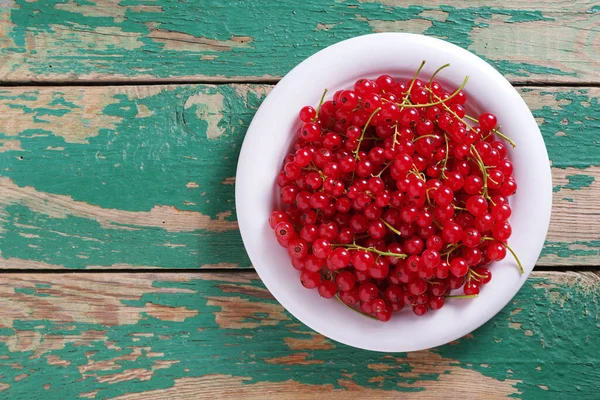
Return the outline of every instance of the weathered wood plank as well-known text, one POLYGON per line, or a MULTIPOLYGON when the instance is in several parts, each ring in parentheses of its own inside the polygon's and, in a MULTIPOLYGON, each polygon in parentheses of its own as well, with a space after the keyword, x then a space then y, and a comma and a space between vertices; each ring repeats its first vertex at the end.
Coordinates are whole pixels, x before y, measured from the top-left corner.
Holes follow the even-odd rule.
MULTIPOLYGON (((249 268, 250 264, 238 233, 234 205, 234 178, 238 152, 251 117, 270 87, 259 85, 154 86, 39 88, 0 89, 0 114, 3 118, 0 134, 0 268, 180 268, 249 268)), ((598 265, 600 258, 600 223, 596 198, 600 195, 600 132, 599 89, 549 88, 522 88, 521 92, 540 123, 553 165, 554 185, 554 207, 550 233, 539 265, 598 265)))
POLYGON ((326 339, 302 325, 273 300, 253 272, 232 274, 41 274, 0 274, 0 389, 5 397, 24 399, 62 399, 80 396, 101 399, 121 396, 128 399, 193 398, 311 398, 315 396, 333 398, 414 398, 500 398, 509 395, 519 398, 561 397, 566 398, 594 398, 599 375, 600 339, 598 319, 600 292, 598 275, 590 273, 535 273, 511 303, 489 323, 459 341, 433 350, 407 354, 384 354, 356 350, 326 339))
POLYGON ((421 33, 446 39, 482 56, 515 82, 596 82, 600 81, 597 26, 600 22, 600 7, 592 1, 582 0, 566 2, 554 1, 453 1, 441 6, 438 1, 422 0, 408 4, 400 0, 362 0, 297 2, 290 0, 279 1, 275 8, 270 0, 222 3, 216 0, 197 2, 166 1, 159 3, 140 1, 119 2, 112 0, 80 1, 44 1, 8 0, 0 4, 0 54, 3 60, 0 70, 0 81, 75 81, 80 80, 107 81, 124 80, 144 82, 150 80, 250 80, 275 79, 283 75, 299 62, 326 46, 354 36, 376 32, 395 31, 421 33))

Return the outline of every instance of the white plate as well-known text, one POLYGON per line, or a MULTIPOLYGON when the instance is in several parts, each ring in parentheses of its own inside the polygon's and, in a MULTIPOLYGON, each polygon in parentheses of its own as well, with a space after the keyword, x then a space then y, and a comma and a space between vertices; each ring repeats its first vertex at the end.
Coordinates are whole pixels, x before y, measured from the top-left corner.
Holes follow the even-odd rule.
POLYGON ((344 41, 320 51, 297 66, 280 81, 261 105, 248 130, 239 158, 236 180, 236 203, 238 220, 245 247, 254 266, 267 288, 288 311, 310 328, 341 343, 369 350, 392 352, 414 351, 438 346, 457 339, 474 330, 496 315, 517 293, 532 270, 541 252, 550 219, 552 192, 549 161, 542 137, 535 121, 524 101, 506 79, 490 65, 470 52, 444 41, 424 36, 400 33, 383 33, 363 36, 344 41), (509 150, 519 191, 510 199, 513 212, 510 220, 513 232, 509 242, 521 259, 526 273, 521 276, 511 254, 491 267, 493 278, 476 299, 449 299, 442 309, 418 318, 410 311, 395 315, 388 324, 372 320, 352 311, 334 299, 322 299, 316 291, 303 288, 299 281, 299 272, 293 268, 286 250, 279 246, 268 224, 268 217, 278 203, 275 179, 299 126, 298 112, 303 105, 316 105, 325 87, 331 96, 337 89, 348 88, 360 77, 374 78, 384 73, 397 77, 410 77, 423 59, 427 62, 420 76, 428 77, 440 66, 446 63, 452 64, 439 75, 442 82, 458 87, 466 74, 470 76, 466 89, 470 104, 495 114, 503 131, 517 143, 517 148, 509 150))

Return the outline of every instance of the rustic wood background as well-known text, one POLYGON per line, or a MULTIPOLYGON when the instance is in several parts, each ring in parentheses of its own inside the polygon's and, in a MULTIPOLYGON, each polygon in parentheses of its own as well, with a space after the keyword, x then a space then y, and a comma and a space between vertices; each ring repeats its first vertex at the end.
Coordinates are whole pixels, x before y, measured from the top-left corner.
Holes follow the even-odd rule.
POLYGON ((134 399, 191 398, 500 398, 597 398, 600 362, 599 302, 600 218, 600 1, 519 0, 453 1, 416 0, 411 4, 398 0, 279 1, 75 0, 0 0, 0 398, 22 399, 111 398, 134 399), (238 153, 252 115, 275 82, 300 61, 327 45, 358 35, 386 31, 423 33, 458 43, 491 63, 515 84, 539 122, 550 155, 554 182, 553 214, 549 235, 535 272, 512 302, 490 322, 463 339, 437 349, 409 354, 384 354, 360 351, 332 342, 302 325, 274 301, 252 270, 237 229, 234 200, 235 171, 238 153))

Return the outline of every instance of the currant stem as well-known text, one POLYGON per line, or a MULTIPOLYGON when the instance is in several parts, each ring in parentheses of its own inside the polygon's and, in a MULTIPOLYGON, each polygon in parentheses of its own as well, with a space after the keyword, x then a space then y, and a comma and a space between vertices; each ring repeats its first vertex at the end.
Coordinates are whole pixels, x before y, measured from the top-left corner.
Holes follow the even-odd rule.
MULTIPOLYGON (((463 82, 459 88, 445 99, 441 99, 437 101, 429 103, 421 104, 411 104, 410 106, 402 105, 406 108, 421 108, 439 105, 442 104, 447 108, 445 103, 455 97, 458 93, 462 91, 468 82, 469 76, 466 76, 463 82)), ((428 87, 424 88, 436 97, 439 99, 439 97, 434 95, 432 90, 428 87)))
POLYGON ((501 132, 497 130, 493 130, 494 133, 501 137, 505 140, 514 148, 516 147, 516 143, 505 135, 501 133, 501 132))
MULTIPOLYGON (((461 121, 471 130, 476 133, 478 133, 470 125, 466 124, 464 120, 460 117, 451 109, 444 103, 458 93, 454 91, 453 95, 442 101, 441 98, 439 104, 443 105, 447 112, 451 113, 454 117, 461 121)), ((516 147, 516 143, 511 139, 496 129, 491 131, 496 134, 505 140, 514 148, 516 147)), ((479 123, 478 119, 467 115, 463 117, 470 120, 473 122, 479 123)), ((432 90, 428 87, 424 88, 434 96, 439 99, 437 95, 433 94, 432 90)), ((468 76, 464 79, 468 81, 468 76)), ((434 105, 433 103, 429 105, 434 105)), ((466 84, 466 82, 463 83, 466 84)))
POLYGON ((525 272, 520 260, 519 259, 514 250, 506 243, 501 242, 505 247, 505 248, 509 250, 517 262, 519 269, 521 274, 524 274, 525 272))
POLYGON ((470 269, 469 270, 469 275, 473 275, 479 278, 485 278, 486 276, 476 273, 474 270, 470 269))
POLYGON ((373 111, 373 112, 368 119, 364 127, 363 128, 360 138, 358 140, 358 144, 356 150, 354 151, 355 155, 355 160, 357 161, 359 160, 359 156, 358 154, 360 150, 360 146, 364 138, 364 136, 369 125, 372 119, 381 109, 381 107, 380 107, 373 111))
POLYGON ((397 125, 398 124, 394 125, 394 133, 392 146, 392 150, 395 150, 395 145, 398 143, 397 138, 398 132, 397 125))
POLYGON ((338 294, 336 292, 335 298, 336 296, 336 299, 347 307, 356 312, 364 316, 368 317, 372 319, 376 320, 378 319, 373 316, 365 313, 349 305, 342 301, 338 294))
POLYGON ((423 138, 432 137, 436 137, 436 135, 430 134, 428 135, 419 136, 414 139, 413 138, 413 143, 423 138))
POLYGON ((442 70, 450 66, 450 62, 439 67, 432 75, 430 79, 428 87, 432 88, 431 87, 433 80, 438 73, 442 70))
POLYGON ((321 98, 317 108, 315 120, 318 119, 320 110, 327 92, 328 92, 328 89, 324 89, 324 91, 321 98))
POLYGON ((381 218, 380 219, 388 229, 389 229, 394 233, 399 236, 401 236, 401 234, 398 230, 381 218))
POLYGON ((393 162, 388 162, 390 163, 385 164, 384 168, 376 175, 373 176, 375 177, 381 177, 381 176, 383 173, 393 162))
MULTIPOLYGON (((525 272, 521 262, 516 253, 508 244, 501 241, 497 241, 500 243, 512 254, 516 261, 518 265, 521 274, 524 274, 525 272)), ((483 236, 482 241, 496 240, 496 239, 489 237, 484 237, 483 236)))
POLYGON ((471 145, 471 152, 475 155, 476 159, 475 160, 479 167, 482 173, 483 179, 483 193, 482 193, 485 198, 489 198, 488 191, 488 187, 487 183, 488 177, 487 169, 480 155, 474 145, 471 145))
POLYGON ((334 244, 331 246, 338 247, 343 247, 350 250, 362 250, 375 253, 382 256, 396 257, 401 259, 408 258, 406 254, 388 252, 384 252, 377 249, 373 247, 365 247, 358 245, 354 244, 350 245, 338 244, 334 244))
POLYGON ((446 134, 444 134, 445 140, 445 145, 446 153, 445 157, 443 161, 442 171, 441 175, 442 179, 446 179, 447 178, 445 174, 445 172, 447 168, 447 164, 449 157, 449 143, 448 138, 446 134))
POLYGON ((423 60, 416 72, 407 90, 406 94, 405 99, 409 96, 413 86, 420 72, 424 66, 426 62, 427 61, 423 60))
POLYGON ((467 299, 477 298, 479 296, 475 294, 472 295, 449 295, 445 297, 448 298, 465 299, 467 299))

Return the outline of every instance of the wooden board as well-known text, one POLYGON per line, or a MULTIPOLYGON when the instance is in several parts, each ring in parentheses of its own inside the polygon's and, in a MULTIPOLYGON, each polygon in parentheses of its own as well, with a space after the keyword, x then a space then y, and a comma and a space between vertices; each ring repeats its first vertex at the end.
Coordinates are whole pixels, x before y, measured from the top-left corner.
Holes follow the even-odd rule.
MULTIPOLYGON (((399 398, 503 398, 507 396, 522 398, 595 398, 597 393, 600 335, 598 323, 599 277, 592 273, 535 273, 505 309, 481 328, 462 339, 437 349, 406 354, 390 354, 361 351, 331 341, 313 332, 291 316, 273 299, 254 273, 231 273, 127 274, 96 273, 54 274, 2 274, 0 281, 0 388, 12 398, 26 399, 105 398, 148 399, 177 398, 399 398)), ((446 307, 457 307, 460 300, 456 299, 446 307)))
MULTIPOLYGON (((0 88, 0 114, 4 119, 0 129, 0 269, 94 268, 249 268, 250 264, 238 233, 234 202, 234 179, 238 153, 248 125, 270 85, 200 85, 34 88, 0 88)), ((600 194, 600 112, 598 106, 599 88, 526 87, 519 89, 540 123, 553 166, 554 204, 551 228, 539 265, 598 265, 600 258, 600 221, 597 217, 597 199, 600 194)))
POLYGON ((445 39, 471 51, 488 61, 515 82, 600 82, 598 28, 600 21, 600 6, 593 1, 581 0, 565 2, 552 0, 520 1, 449 1, 442 5, 433 0, 421 0, 408 3, 400 0, 282 1, 256 0, 225 3, 215 0, 196 2, 167 1, 161 2, 99 0, 93 1, 71 0, 58 2, 46 1, 4 0, 0 5, 0 81, 11 82, 117 81, 144 82, 150 80, 225 81, 271 81, 279 78, 304 59, 330 44, 359 35, 385 31, 421 33, 445 39))

